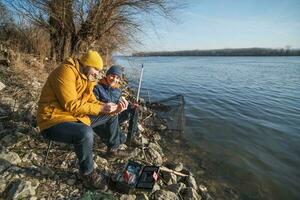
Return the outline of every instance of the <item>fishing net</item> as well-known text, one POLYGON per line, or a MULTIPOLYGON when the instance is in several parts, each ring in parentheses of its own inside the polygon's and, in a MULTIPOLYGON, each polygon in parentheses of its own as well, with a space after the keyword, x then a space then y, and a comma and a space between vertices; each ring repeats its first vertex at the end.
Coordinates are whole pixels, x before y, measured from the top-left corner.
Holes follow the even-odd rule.
POLYGON ((182 95, 177 95, 169 98, 154 102, 150 103, 148 103, 147 107, 149 107, 155 114, 153 124, 157 129, 161 130, 165 129, 175 134, 177 134, 177 136, 181 136, 183 134, 185 126, 185 103, 184 96, 182 95))

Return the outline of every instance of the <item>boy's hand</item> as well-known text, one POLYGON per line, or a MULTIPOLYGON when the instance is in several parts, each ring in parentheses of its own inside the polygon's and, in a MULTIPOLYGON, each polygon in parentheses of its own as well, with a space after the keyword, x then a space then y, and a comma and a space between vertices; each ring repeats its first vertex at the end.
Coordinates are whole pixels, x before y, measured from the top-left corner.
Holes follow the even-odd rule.
POLYGON ((117 113, 119 113, 127 109, 129 103, 128 102, 125 98, 122 97, 119 103, 118 102, 118 106, 117 113))
POLYGON ((140 105, 137 103, 133 103, 132 106, 132 108, 137 109, 135 108, 139 108, 140 105))

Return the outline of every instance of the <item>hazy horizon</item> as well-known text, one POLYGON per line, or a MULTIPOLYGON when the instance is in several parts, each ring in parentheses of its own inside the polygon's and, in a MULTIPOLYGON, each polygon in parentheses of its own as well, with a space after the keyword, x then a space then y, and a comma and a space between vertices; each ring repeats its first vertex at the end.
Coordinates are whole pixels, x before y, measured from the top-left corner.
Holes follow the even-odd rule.
POLYGON ((151 19, 151 23, 145 23, 143 29, 145 33, 138 36, 143 45, 137 45, 131 51, 143 52, 156 51, 202 50, 246 48, 274 48, 272 49, 285 48, 288 46, 292 49, 300 49, 300 1, 296 0, 288 0, 284 1, 276 0, 245 0, 241 1, 233 0, 186 0, 187 6, 175 12, 176 23, 158 16, 151 19))

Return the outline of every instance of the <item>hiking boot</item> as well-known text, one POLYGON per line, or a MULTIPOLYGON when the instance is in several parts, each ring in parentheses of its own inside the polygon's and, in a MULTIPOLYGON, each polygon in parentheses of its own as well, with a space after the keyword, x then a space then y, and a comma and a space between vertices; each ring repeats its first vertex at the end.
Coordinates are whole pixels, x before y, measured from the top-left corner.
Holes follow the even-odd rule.
POLYGON ((101 173, 98 174, 94 169, 93 172, 87 175, 80 175, 80 178, 83 182, 85 186, 89 188, 93 188, 98 189, 102 191, 106 191, 108 188, 108 177, 101 173))
POLYGON ((129 150, 122 150, 117 148, 115 149, 109 149, 106 154, 106 158, 109 160, 113 160, 119 158, 130 158, 134 156, 134 155, 133 151, 129 150))

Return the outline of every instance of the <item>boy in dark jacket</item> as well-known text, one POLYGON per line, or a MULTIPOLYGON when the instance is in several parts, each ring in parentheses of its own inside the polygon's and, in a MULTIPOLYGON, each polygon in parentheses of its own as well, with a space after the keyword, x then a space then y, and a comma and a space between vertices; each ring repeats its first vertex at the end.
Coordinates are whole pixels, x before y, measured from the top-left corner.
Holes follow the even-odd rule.
POLYGON ((115 66, 110 67, 106 74, 106 76, 100 80, 94 88, 93 92, 98 100, 105 103, 114 103, 118 105, 118 107, 114 115, 116 115, 114 123, 110 123, 109 118, 110 120, 111 116, 105 115, 102 116, 103 120, 103 125, 99 127, 94 131, 101 135, 108 148, 108 154, 112 156, 123 156, 119 154, 123 154, 118 148, 119 145, 125 143, 126 139, 125 134, 121 133, 120 124, 128 119, 129 119, 129 132, 127 138, 127 142, 137 146, 141 144, 133 137, 137 131, 137 123, 134 123, 137 117, 137 106, 129 104, 125 98, 121 97, 122 93, 119 83, 121 79, 123 74, 123 70, 121 66, 113 65, 115 66))

